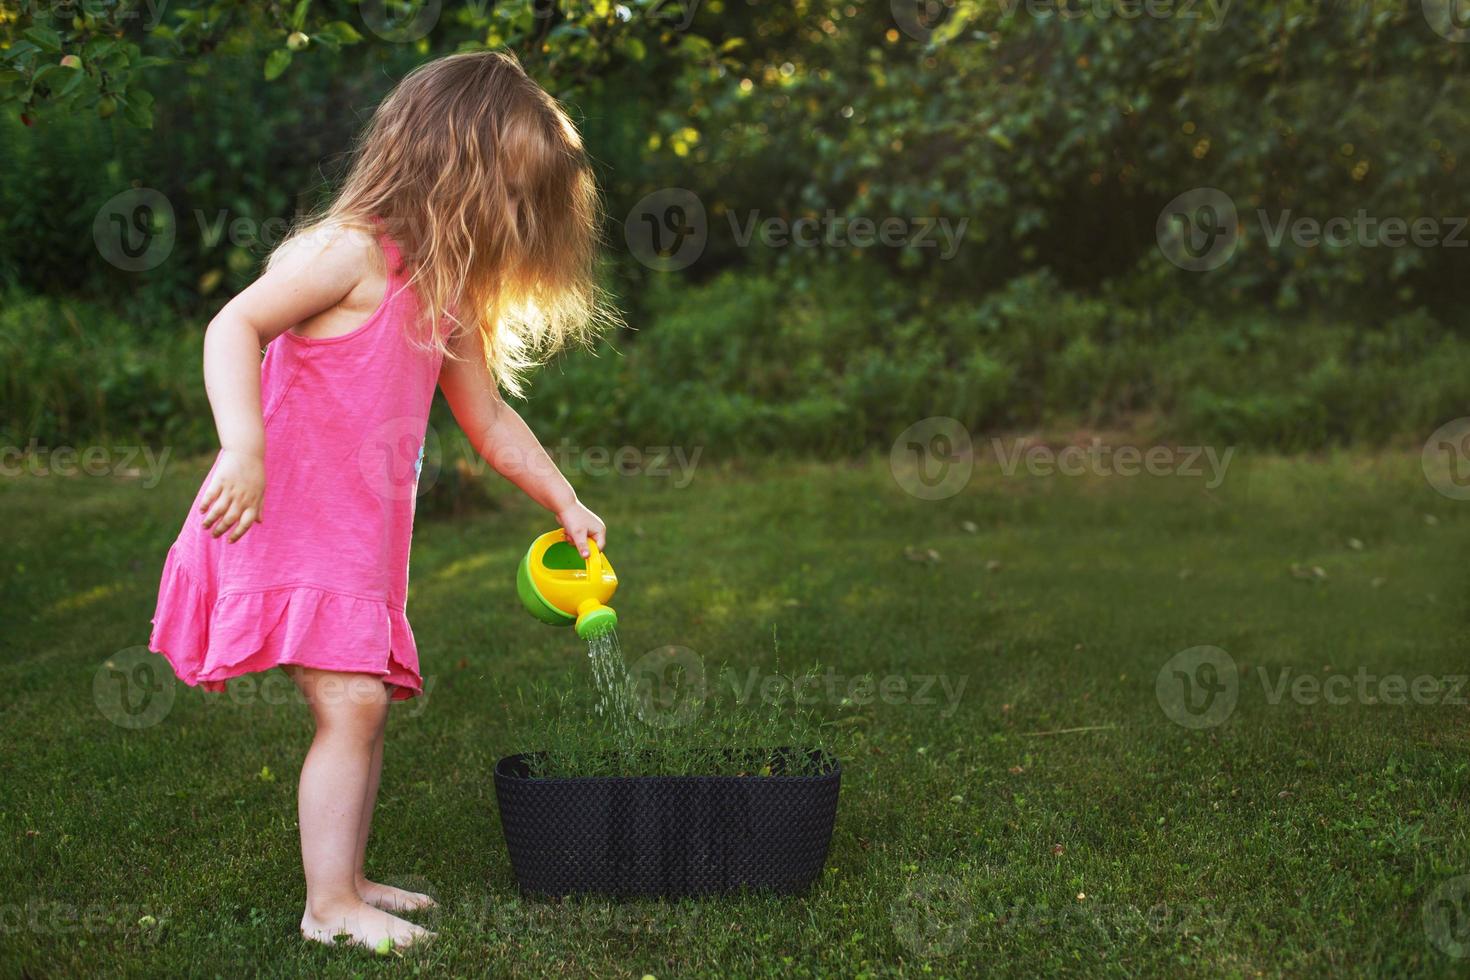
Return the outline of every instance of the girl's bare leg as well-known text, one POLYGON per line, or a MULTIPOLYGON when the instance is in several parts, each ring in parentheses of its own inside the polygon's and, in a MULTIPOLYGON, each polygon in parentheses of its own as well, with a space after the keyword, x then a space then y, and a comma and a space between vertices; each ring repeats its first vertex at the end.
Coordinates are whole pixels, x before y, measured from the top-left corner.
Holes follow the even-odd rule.
POLYGON ((368 880, 365 875, 365 856, 380 782, 387 716, 385 711, 383 723, 377 732, 365 796, 357 845, 356 886, 361 897, 370 904, 390 912, 411 911, 430 907, 436 904, 432 896, 368 880))
POLYGON ((398 948, 429 934, 420 927, 367 904, 359 894, 356 883, 362 830, 375 747, 381 737, 389 698, 380 677, 293 667, 289 672, 310 706, 316 725, 316 735, 302 767, 298 803, 303 865, 307 887, 307 901, 300 928, 304 937, 330 944, 343 934, 353 942, 377 948, 385 942, 398 948))

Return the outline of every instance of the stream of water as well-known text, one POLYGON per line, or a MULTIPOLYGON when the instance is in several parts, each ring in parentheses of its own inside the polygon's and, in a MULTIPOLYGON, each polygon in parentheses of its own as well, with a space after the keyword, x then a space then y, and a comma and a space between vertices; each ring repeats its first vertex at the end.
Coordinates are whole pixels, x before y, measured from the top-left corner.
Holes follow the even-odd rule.
POLYGON ((635 711, 628 685, 627 670, 616 630, 610 629, 587 638, 588 653, 598 697, 595 709, 599 715, 610 719, 618 735, 626 742, 634 733, 635 711))

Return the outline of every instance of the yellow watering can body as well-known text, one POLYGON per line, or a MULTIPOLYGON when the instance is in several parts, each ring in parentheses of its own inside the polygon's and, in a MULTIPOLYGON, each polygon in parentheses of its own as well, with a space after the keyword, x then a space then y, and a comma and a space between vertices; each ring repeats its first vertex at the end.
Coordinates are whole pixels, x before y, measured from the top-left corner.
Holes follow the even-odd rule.
POLYGON ((588 637, 611 630, 617 623, 616 613, 606 604, 616 590, 618 581, 611 563, 590 538, 587 542, 589 554, 585 561, 559 528, 536 537, 520 564, 517 574, 517 591, 524 605, 537 618, 551 625, 575 625, 578 635, 588 637))

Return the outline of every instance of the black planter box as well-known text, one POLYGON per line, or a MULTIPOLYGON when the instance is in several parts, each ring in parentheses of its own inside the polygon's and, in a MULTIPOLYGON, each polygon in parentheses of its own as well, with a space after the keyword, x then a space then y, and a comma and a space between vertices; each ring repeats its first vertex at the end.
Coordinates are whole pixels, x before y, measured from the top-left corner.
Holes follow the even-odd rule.
POLYGON ((496 794, 511 865, 521 892, 553 896, 583 893, 625 896, 686 896, 752 889, 784 893, 804 892, 820 874, 827 856, 838 801, 841 771, 836 759, 827 758, 819 775, 781 775, 783 753, 779 749, 769 754, 773 776, 531 777, 529 755, 502 757, 494 771, 496 794))

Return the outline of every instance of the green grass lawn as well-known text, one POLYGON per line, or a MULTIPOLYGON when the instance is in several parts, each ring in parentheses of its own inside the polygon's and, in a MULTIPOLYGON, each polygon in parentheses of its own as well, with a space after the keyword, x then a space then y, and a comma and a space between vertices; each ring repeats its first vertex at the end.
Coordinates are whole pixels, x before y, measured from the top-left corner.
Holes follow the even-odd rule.
POLYGON ((431 887, 442 900, 435 943, 397 959, 304 945, 295 934, 303 898, 294 817, 294 778, 311 733, 303 706, 263 694, 214 697, 177 685, 166 717, 136 731, 114 725, 100 708, 93 682, 106 658, 146 642, 159 568, 205 467, 177 464, 157 489, 124 479, 26 477, 0 482, 0 521, 5 526, 0 784, 0 975, 474 974, 631 976, 1091 974, 1457 974, 1470 967, 1439 949, 1470 941, 1454 877, 1470 872, 1470 715, 1463 703, 1364 704, 1358 672, 1406 679, 1465 674, 1467 504, 1438 496, 1421 475, 1416 454, 1312 459, 1238 458, 1216 491, 1187 478, 1013 478, 979 470, 964 493, 933 503, 904 494, 883 464, 701 467, 685 489, 651 477, 582 479, 582 496, 610 522, 622 645, 630 657, 672 643, 742 672, 829 666, 840 676, 903 679, 905 693, 862 705, 819 704, 842 738, 843 793, 827 871, 808 896, 679 902, 529 901, 517 897, 496 815, 490 769, 500 755, 536 748, 544 714, 536 692, 589 683, 582 644, 527 617, 514 600, 515 560, 548 519, 522 500, 496 490, 499 505, 452 521, 419 522, 409 605, 431 694, 394 710, 369 873, 431 887), (1220 725, 1189 729, 1166 716, 1155 686, 1169 658, 1202 645, 1226 650, 1236 670, 1215 675, 1237 700, 1220 725))

